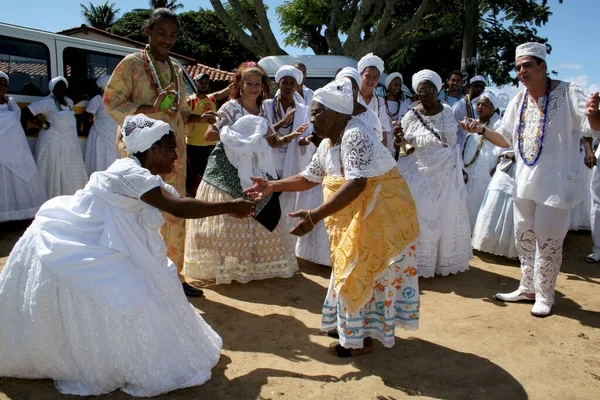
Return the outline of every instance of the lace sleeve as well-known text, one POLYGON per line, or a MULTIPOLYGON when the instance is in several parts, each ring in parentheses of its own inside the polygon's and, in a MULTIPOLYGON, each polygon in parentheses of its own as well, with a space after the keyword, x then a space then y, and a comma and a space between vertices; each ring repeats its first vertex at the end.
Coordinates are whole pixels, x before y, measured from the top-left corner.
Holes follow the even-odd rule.
POLYGON ((238 103, 234 100, 230 100, 223 105, 217 112, 218 118, 214 126, 215 128, 219 130, 226 126, 232 125, 236 119, 242 116, 241 108, 238 103))
POLYGON ((299 174, 309 181, 320 183, 324 181, 323 180, 326 174, 326 168, 325 164, 326 158, 326 153, 328 149, 329 145, 329 140, 323 140, 315 153, 312 158, 311 161, 304 171, 299 174))
POLYGON ((107 170, 103 177, 108 183, 110 191, 129 197, 139 199, 143 194, 156 187, 164 187, 169 190, 166 186, 161 177, 154 175, 148 170, 142 167, 132 159, 125 158, 120 160, 112 167, 107 170))
POLYGON ((387 149, 380 142, 376 141, 374 136, 369 134, 367 128, 363 125, 354 124, 350 129, 346 130, 342 141, 341 150, 342 163, 344 168, 344 175, 345 179, 354 179, 375 177, 383 174, 396 166, 396 163, 387 149))

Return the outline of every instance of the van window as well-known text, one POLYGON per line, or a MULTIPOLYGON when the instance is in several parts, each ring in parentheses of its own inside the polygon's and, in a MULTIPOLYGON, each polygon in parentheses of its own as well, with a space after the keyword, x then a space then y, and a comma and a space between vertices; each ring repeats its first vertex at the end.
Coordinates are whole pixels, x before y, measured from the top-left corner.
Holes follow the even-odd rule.
POLYGON ((0 35, 0 70, 8 74, 10 79, 8 90, 8 94, 23 95, 40 96, 48 94, 48 85, 50 74, 50 53, 48 47, 43 43, 9 37, 0 35))
POLYGON ((63 74, 69 83, 68 94, 75 104, 83 100, 89 100, 101 92, 96 84, 96 80, 103 75, 111 74, 124 56, 97 52, 79 48, 68 47, 63 50, 63 66, 64 70, 63 74))

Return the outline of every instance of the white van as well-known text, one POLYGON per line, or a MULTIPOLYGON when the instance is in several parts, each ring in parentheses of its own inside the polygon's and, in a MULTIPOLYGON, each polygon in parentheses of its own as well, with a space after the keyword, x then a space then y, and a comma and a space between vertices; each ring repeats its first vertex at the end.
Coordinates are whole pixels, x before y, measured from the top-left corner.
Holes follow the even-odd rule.
MULTIPOLYGON (((292 65, 298 62, 303 63, 307 68, 307 77, 305 85, 314 90, 324 86, 335 78, 338 71, 345 67, 350 67, 357 68, 358 62, 350 57, 335 55, 300 55, 292 56, 289 55, 285 56, 270 56, 261 59, 258 63, 265 71, 270 78, 274 79, 276 73, 279 68, 284 65, 292 65)), ((388 75, 384 72, 380 78, 380 83, 376 91, 379 96, 385 96, 384 82, 388 75)), ((413 94, 404 84, 402 90, 407 97, 412 98, 413 94)))
MULTIPOLYGON (((0 70, 8 74, 10 78, 8 90, 8 94, 15 98, 21 108, 49 94, 48 84, 51 79, 63 75, 69 82, 68 95, 75 103, 74 109, 78 119, 78 132, 83 153, 89 128, 84 122, 81 117, 87 105, 87 101, 100 92, 95 82, 102 75, 111 74, 120 61, 127 55, 140 50, 134 47, 129 47, 70 37, 38 30, 8 24, 0 23, 0 70)), ((177 60, 173 59, 182 69, 188 93, 192 93, 196 90, 193 82, 183 67, 177 60)), ((27 133, 30 146, 34 149, 38 130, 31 125, 27 133)))

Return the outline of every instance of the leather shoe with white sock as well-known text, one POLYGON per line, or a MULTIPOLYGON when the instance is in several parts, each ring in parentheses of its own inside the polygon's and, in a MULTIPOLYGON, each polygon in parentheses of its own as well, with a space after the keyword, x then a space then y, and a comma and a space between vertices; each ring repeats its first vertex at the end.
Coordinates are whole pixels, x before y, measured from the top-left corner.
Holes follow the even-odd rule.
POLYGON ((527 293, 523 293, 518 288, 517 290, 509 293, 497 293, 494 297, 498 300, 506 302, 517 302, 524 301, 531 302, 535 301, 533 294, 527 295, 527 293))

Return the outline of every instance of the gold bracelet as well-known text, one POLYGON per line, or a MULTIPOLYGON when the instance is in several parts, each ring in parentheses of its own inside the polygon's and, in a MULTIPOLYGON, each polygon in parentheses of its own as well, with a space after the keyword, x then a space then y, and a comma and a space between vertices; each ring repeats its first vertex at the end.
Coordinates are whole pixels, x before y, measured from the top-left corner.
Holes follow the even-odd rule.
POLYGON ((310 212, 309 210, 307 214, 309 220, 313 227, 315 227, 316 226, 312 219, 310 212))

